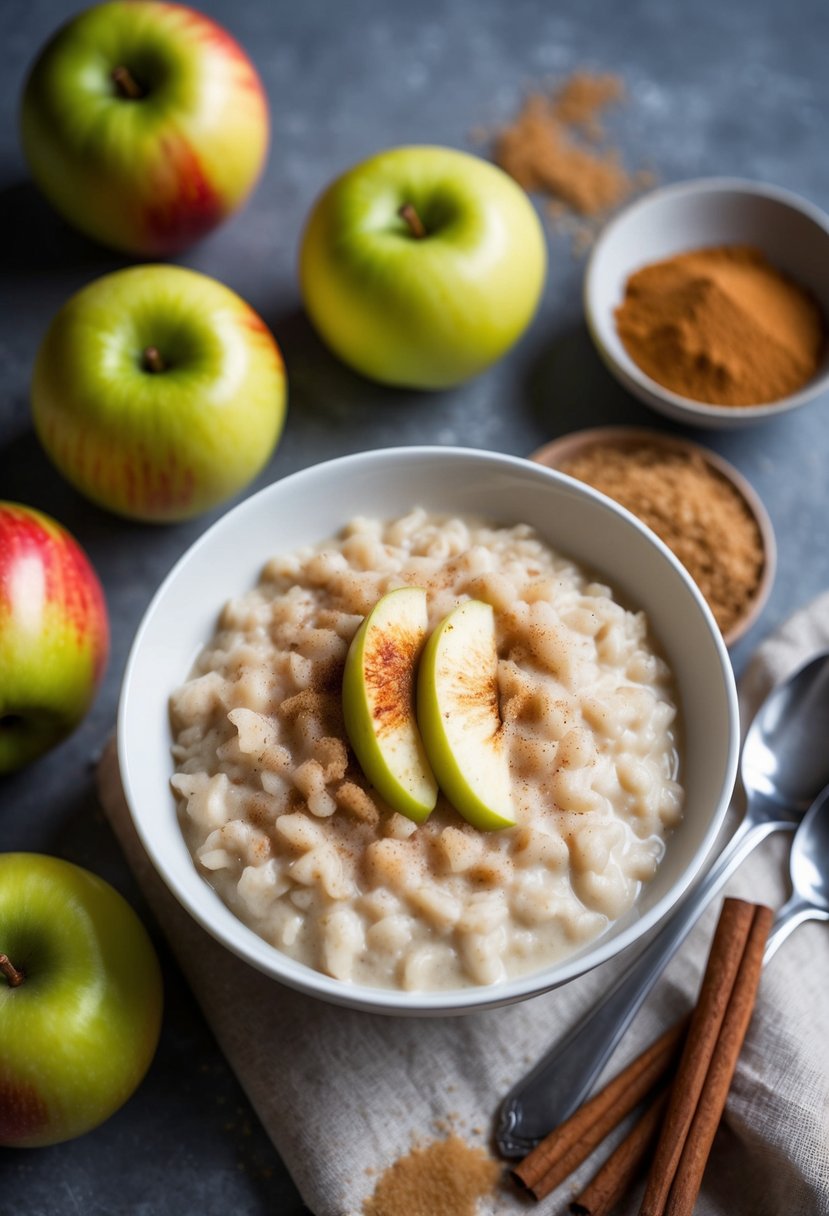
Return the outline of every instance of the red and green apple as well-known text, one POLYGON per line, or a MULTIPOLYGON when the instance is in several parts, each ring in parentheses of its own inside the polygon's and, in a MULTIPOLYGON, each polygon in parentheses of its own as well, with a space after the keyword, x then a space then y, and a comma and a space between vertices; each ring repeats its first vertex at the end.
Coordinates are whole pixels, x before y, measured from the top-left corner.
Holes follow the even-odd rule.
POLYGON ((36 430, 49 457, 75 488, 101 506, 130 518, 162 522, 191 518, 240 491, 268 462, 280 433, 285 415, 286 381, 281 351, 261 318, 236 293, 209 277, 177 266, 143 266, 119 271, 94 281, 71 298, 56 315, 38 351, 32 383, 32 408, 36 430))
POLYGON ((394 385, 431 389, 452 386, 484 370, 511 347, 534 317, 546 275, 546 244, 541 224, 525 192, 499 168, 467 153, 443 147, 413 146, 389 150, 356 165, 330 185, 314 206, 303 236, 300 257, 301 286, 308 314, 324 340, 342 360, 369 378, 394 385))
POLYGON ((101 680, 108 656, 109 637, 108 618, 102 589, 89 560, 71 535, 51 518, 28 507, 0 501, 0 775, 22 767, 68 735, 87 713, 101 680))
POLYGON ((98 241, 140 256, 155 257, 173 254, 209 232, 244 202, 258 179, 266 157, 269 135, 268 99, 252 62, 232 37, 210 18, 182 5, 146 0, 111 0, 80 13, 60 29, 46 45, 31 70, 24 91, 21 114, 23 146, 34 180, 52 204, 68 221, 98 241))
POLYGON ((130 906, 109 884, 85 870, 61 859, 35 854, 0 854, 0 1146, 36 1147, 74 1138, 103 1122, 129 1098, 142 1079, 155 1053, 161 1025, 162 985, 158 959, 144 927, 130 906))

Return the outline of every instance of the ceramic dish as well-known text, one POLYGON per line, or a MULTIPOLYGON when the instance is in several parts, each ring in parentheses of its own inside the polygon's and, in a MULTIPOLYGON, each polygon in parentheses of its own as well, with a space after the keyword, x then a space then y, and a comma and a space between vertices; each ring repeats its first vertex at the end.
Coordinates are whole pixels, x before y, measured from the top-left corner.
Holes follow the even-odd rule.
POLYGON ((556 470, 599 444, 608 444, 622 448, 635 446, 642 442, 681 452, 696 452, 736 489, 756 523, 760 533, 764 557, 762 576, 752 597, 741 616, 723 636, 727 647, 734 646, 756 622, 769 597, 776 569, 777 551, 775 536, 767 510, 751 484, 735 467, 711 450, 690 440, 649 429, 622 426, 590 428, 562 436, 534 452, 530 459, 556 470))
POLYGON ((694 879, 720 828, 735 779, 739 732, 734 678, 722 638, 698 590, 668 549, 627 512, 581 484, 531 462, 493 453, 437 447, 382 450, 350 456, 305 470, 274 484, 238 506, 205 533, 171 571, 147 610, 129 656, 119 708, 118 749, 124 788, 137 831, 159 873, 180 902, 208 932, 249 963, 282 983, 334 1003, 374 1012, 426 1015, 458 1014, 518 1001, 558 986, 620 952, 662 919, 694 879), (495 985, 434 992, 410 992, 343 983, 290 959, 247 928, 197 872, 180 830, 169 782, 172 771, 168 699, 213 631, 220 608, 229 597, 254 585, 267 557, 333 536, 355 513, 391 518, 419 504, 433 511, 478 516, 503 524, 527 522, 551 545, 602 574, 624 598, 644 608, 675 677, 684 731, 682 780, 686 791, 684 816, 655 875, 631 911, 587 947, 546 969, 495 985))
POLYGON ((703 179, 670 186, 647 195, 624 210, 604 230, 587 264, 584 287, 584 307, 590 333, 602 359, 622 385, 647 405, 668 417, 693 425, 714 428, 734 428, 756 423, 802 406, 829 388, 829 350, 825 351, 819 372, 799 391, 770 404, 740 407, 711 405, 683 397, 657 383, 638 367, 623 345, 617 331, 614 313, 623 300, 628 277, 644 266, 696 248, 744 243, 758 247, 774 265, 813 293, 826 319, 829 315, 829 217, 818 208, 790 192, 767 185, 735 179, 703 179))

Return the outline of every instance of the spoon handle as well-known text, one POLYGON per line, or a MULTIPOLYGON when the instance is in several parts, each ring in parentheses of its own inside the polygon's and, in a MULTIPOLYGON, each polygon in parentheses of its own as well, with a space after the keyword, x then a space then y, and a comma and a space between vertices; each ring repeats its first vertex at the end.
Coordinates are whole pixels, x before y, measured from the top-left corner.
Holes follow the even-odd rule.
POLYGON ((510 1091, 501 1105, 495 1141, 505 1157, 522 1157, 554 1127, 568 1117, 580 1105, 643 1002, 675 952, 710 901, 753 848, 771 832, 794 824, 754 818, 750 810, 708 873, 606 993, 570 1032, 544 1055, 529 1074, 510 1091))
POLYGON ((818 907, 794 893, 787 902, 779 909, 771 932, 768 938, 762 963, 767 964, 783 943, 797 926, 810 919, 821 920, 829 920, 829 910, 818 907))

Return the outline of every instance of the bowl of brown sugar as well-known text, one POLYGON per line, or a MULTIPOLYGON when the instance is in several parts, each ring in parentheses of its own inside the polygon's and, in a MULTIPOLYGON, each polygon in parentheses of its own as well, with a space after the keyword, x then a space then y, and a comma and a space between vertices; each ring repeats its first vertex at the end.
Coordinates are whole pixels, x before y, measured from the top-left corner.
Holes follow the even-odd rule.
POLYGON ((756 621, 770 593, 776 566, 776 543, 769 515, 753 487, 733 466, 712 451, 689 440, 649 429, 623 426, 593 428, 566 435, 533 452, 531 459, 587 483, 628 509, 657 534, 684 565, 701 590, 729 647, 735 644, 756 621))
POLYGON ((681 422, 710 427, 739 427, 800 407, 829 389, 829 218, 815 206, 786 191, 758 183, 728 179, 704 179, 656 190, 629 207, 607 226, 592 252, 585 275, 584 301, 588 326, 598 351, 616 378, 645 404, 681 422))

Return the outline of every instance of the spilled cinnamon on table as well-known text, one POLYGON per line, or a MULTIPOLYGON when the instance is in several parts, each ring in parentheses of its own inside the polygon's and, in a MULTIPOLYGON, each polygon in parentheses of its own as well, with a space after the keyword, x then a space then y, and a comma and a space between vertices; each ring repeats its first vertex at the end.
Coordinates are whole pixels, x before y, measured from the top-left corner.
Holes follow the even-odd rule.
POLYGON ((363 1216, 476 1216, 478 1200, 492 1193, 501 1176, 501 1167, 481 1148, 470 1145, 455 1134, 415 1148, 388 1167, 378 1181, 374 1191, 363 1206, 363 1216))
POLYGON ((546 196, 549 216, 556 228, 572 236, 574 252, 583 252, 596 236, 602 219, 633 193, 653 183, 652 174, 628 172, 617 148, 606 144, 602 117, 609 107, 620 104, 625 99, 625 87, 619 76, 578 70, 569 76, 552 94, 539 91, 529 94, 516 118, 498 133, 494 146, 494 161, 529 192, 546 196))

